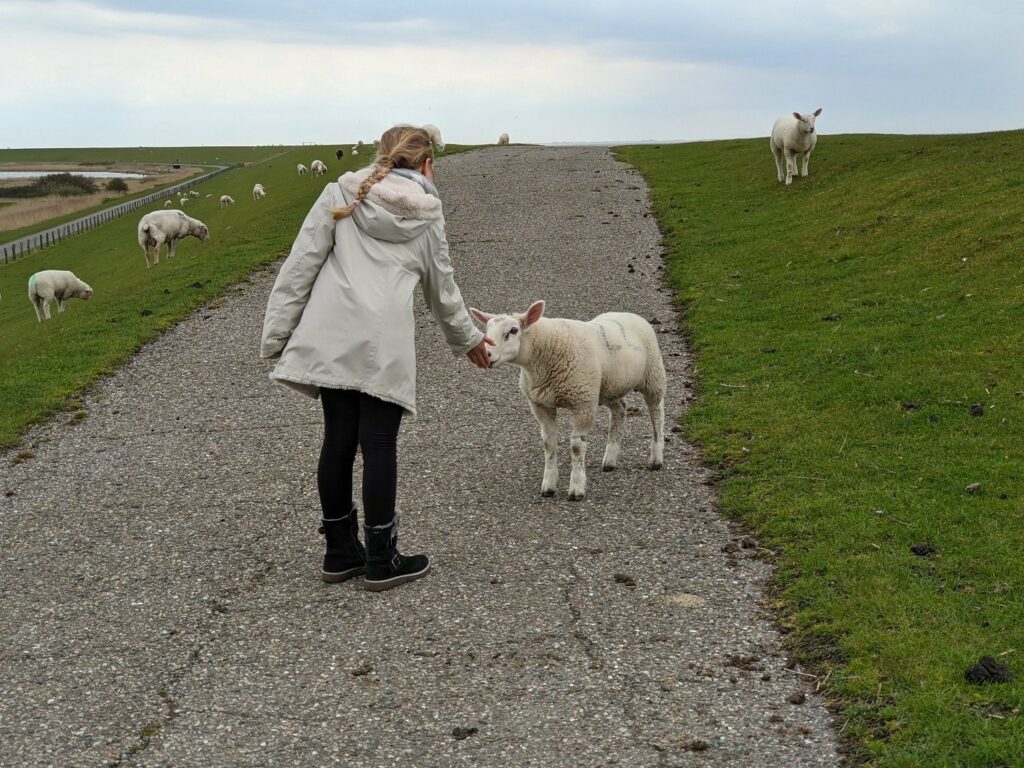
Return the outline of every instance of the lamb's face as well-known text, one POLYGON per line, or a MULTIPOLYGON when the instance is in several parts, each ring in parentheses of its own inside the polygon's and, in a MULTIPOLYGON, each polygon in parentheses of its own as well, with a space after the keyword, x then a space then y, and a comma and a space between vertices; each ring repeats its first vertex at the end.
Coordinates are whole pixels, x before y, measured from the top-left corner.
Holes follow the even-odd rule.
POLYGON ((813 134, 815 131, 815 119, 821 113, 822 109, 820 108, 814 112, 809 114, 805 114, 794 112, 793 115, 796 119, 798 123, 798 127, 801 132, 807 134, 813 134))
POLYGON ((77 297, 82 299, 87 300, 91 297, 93 293, 93 289, 87 284, 83 282, 79 288, 78 292, 77 297))
POLYGON ((208 227, 204 224, 200 224, 196 229, 196 237, 202 241, 207 240, 209 236, 208 227))
POLYGON ((512 315, 497 315, 491 317, 486 324, 486 336, 494 342, 493 346, 487 345, 487 354, 492 366, 515 360, 519 353, 523 326, 519 317, 512 315))

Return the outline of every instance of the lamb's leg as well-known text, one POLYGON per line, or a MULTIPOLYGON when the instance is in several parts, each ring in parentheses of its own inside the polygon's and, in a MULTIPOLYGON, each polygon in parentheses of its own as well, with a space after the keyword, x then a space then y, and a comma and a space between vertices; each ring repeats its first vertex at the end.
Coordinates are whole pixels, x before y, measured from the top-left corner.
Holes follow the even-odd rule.
POLYGON ((167 256, 168 260, 174 259, 174 254, 176 242, 177 242, 175 238, 168 239, 168 251, 167 256))
POLYGON ((791 185, 792 181, 792 177, 797 171, 797 164, 796 153, 789 150, 785 150, 786 160, 786 166, 785 185, 791 185))
POLYGON ((44 314, 46 320, 51 320, 50 303, 49 299, 41 298, 40 300, 43 306, 44 314))
POLYGON ((61 297, 57 297, 58 313, 63 313, 65 308, 64 305, 64 296, 59 296, 61 297))
POLYGON ((32 299, 33 306, 37 317, 38 322, 43 322, 44 317, 42 309, 43 303, 41 299, 37 296, 32 299))
POLYGON ((651 392, 644 395, 652 425, 652 436, 648 468, 654 470, 662 469, 664 461, 664 393, 651 392))
POLYGON ((783 156, 782 149, 775 144, 774 141, 770 141, 770 145, 777 169, 777 177, 779 182, 784 182, 783 163, 783 156))
POLYGON ((548 497, 555 495, 558 480, 557 451, 557 435, 556 410, 547 408, 531 401, 530 406, 533 414, 540 426, 543 443, 545 460, 541 492, 541 496, 548 497))
POLYGON ((570 478, 568 499, 573 500, 581 500, 585 497, 586 489, 586 477, 585 466, 587 443, 586 439, 593 426, 596 414, 596 406, 573 411, 573 424, 570 444, 572 468, 570 478))
POLYGON ((807 150, 803 155, 803 167, 802 171, 801 176, 805 177, 808 176, 809 159, 811 154, 811 150, 807 150))
POLYGON ((148 270, 151 266, 149 250, 149 245, 143 246, 144 250, 144 256, 148 270))
POLYGON ((153 264, 158 265, 160 260, 161 242, 157 241, 154 248, 154 253, 153 264))
POLYGON ((601 467, 605 471, 611 471, 616 469, 620 450, 622 430, 626 409, 623 401, 620 399, 607 404, 611 416, 606 449, 601 467))

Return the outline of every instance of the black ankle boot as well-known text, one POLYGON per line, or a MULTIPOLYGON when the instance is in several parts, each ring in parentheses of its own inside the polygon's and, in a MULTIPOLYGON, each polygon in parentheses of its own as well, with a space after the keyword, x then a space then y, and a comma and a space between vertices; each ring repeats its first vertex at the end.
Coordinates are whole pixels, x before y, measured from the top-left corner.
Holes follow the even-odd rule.
POLYGON ((430 572, 429 559, 424 555, 402 556, 397 549, 399 515, 397 509, 391 523, 381 526, 364 526, 367 555, 365 577, 365 588, 370 591, 383 591, 423 577, 430 572))
POLYGON ((323 519, 319 532, 326 537, 326 552, 323 563, 322 574, 323 581, 329 583, 338 583, 364 573, 366 569, 366 552, 358 537, 357 507, 354 503, 348 516, 335 519, 323 519))

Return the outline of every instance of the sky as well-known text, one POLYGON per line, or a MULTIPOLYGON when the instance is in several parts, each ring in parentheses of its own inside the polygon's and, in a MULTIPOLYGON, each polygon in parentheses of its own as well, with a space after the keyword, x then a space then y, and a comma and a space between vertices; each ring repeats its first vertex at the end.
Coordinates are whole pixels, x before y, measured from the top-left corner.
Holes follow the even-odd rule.
POLYGON ((777 116, 822 108, 819 133, 959 133, 1024 128, 1024 3, 1019 0, 674 0, 404 1, 282 0, 0 0, 0 147, 155 146, 338 143, 372 139, 395 123, 435 123, 448 143, 488 143, 507 131, 514 143, 680 141, 767 136, 777 116))

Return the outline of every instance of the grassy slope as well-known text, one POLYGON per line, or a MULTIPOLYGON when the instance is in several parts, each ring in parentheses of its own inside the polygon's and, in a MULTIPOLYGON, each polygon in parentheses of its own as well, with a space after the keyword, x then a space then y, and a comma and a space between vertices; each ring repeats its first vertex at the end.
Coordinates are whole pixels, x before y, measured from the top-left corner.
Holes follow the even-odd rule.
POLYGON ((854 757, 884 766, 1024 766, 1024 683, 979 687, 964 682, 963 670, 982 655, 1016 651, 1001 658, 1024 678, 1024 391, 1024 276, 1021 190, 1024 183, 1024 132, 965 136, 823 136, 812 161, 811 175, 786 188, 778 183, 766 139, 621 149, 621 158, 639 167, 649 181, 667 247, 666 266, 685 306, 684 322, 694 350, 701 395, 684 424, 720 477, 721 509, 753 526, 779 555, 778 591, 796 653, 831 674, 827 688, 840 704, 839 724, 854 757), (909 547, 925 540, 936 549, 931 557, 914 556, 909 547), (981 403, 983 416, 971 416, 971 405, 981 403), (977 494, 964 492, 970 483, 982 484, 977 494))
MULTIPOLYGON (((229 165, 235 163, 258 163, 290 148, 276 146, 253 147, 102 148, 78 149, 34 149, 0 150, 0 163, 33 163, 48 164, 64 162, 99 164, 134 163, 143 162, 165 164, 180 162, 187 164, 229 165)), ((19 238, 95 212, 163 189, 172 184, 163 184, 129 195, 122 196, 112 193, 102 204, 40 222, 34 225, 10 230, 0 230, 0 243, 10 242, 19 238)), ((173 183, 181 183, 208 171, 203 171, 173 183)), ((322 148, 321 152, 333 158, 333 149, 322 148)))
POLYGON ((62 408, 65 399, 100 374, 107 373, 131 355, 138 346, 222 291, 224 287, 247 276, 257 265, 274 259, 287 250, 312 203, 326 184, 343 171, 366 163, 365 156, 334 161, 333 148, 302 147, 265 164, 234 170, 196 188, 203 196, 186 206, 186 213, 207 223, 212 237, 205 243, 189 238, 178 245, 176 258, 147 270, 136 232, 138 216, 127 216, 0 268, 0 359, 3 363, 0 381, 0 446, 15 444, 22 428, 62 408), (69 300, 63 316, 52 305, 53 321, 38 324, 27 296, 27 279, 36 270, 69 268, 93 287, 95 294, 90 301, 69 300), (330 170, 325 178, 299 177, 294 169, 299 161, 308 165, 315 156, 324 159, 330 170), (253 202, 250 188, 258 180, 267 188, 267 198, 253 202), (232 195, 237 204, 221 210, 218 204, 220 194, 232 195))

